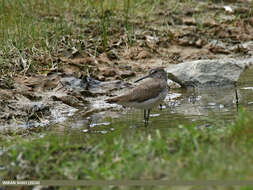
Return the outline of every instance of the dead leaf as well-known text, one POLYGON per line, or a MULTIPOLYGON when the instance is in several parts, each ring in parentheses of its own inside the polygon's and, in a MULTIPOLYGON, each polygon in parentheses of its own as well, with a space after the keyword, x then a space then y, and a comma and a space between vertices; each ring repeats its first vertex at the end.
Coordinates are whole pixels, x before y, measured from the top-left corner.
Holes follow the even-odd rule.
POLYGON ((98 60, 99 63, 109 63, 107 64, 111 63, 110 59, 108 58, 106 53, 103 53, 99 55, 98 60))
POLYGON ((145 50, 144 50, 140 52, 139 53, 136 58, 137 60, 140 59, 150 58, 151 56, 149 52, 145 50))
POLYGON ((194 17, 185 17, 182 19, 184 24, 187 25, 196 25, 196 21, 194 17))

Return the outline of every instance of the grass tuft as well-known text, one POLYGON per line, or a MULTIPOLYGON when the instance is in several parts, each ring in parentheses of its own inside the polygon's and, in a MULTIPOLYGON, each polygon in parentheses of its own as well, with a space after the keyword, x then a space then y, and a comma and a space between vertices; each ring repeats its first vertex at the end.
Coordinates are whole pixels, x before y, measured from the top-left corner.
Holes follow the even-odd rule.
POLYGON ((1 174, 4 178, 13 179, 19 178, 26 179, 167 179, 188 180, 201 179, 205 180, 216 179, 249 179, 253 174, 252 160, 253 154, 251 150, 253 142, 251 125, 253 118, 242 110, 237 120, 234 124, 223 126, 214 126, 206 128, 197 128, 193 126, 179 126, 172 129, 150 130, 130 129, 122 122, 117 123, 118 129, 107 135, 82 134, 68 135, 59 135, 55 133, 51 133, 42 138, 37 138, 38 134, 33 135, 25 139, 14 135, 10 141, 7 137, 1 137, 1 142, 4 152, 1 158, 1 162, 7 169, 1 170, 1 174))

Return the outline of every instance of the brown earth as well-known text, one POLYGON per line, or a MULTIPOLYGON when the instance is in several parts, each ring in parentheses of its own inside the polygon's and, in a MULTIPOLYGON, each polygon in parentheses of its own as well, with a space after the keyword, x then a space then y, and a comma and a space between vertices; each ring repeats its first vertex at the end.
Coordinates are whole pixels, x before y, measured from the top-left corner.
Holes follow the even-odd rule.
MULTIPOLYGON (((67 105, 64 109, 71 107, 83 109, 90 114, 88 98, 94 96, 110 96, 113 91, 117 89, 117 84, 103 92, 90 93, 88 77, 101 81, 112 81, 116 80, 131 81, 154 67, 161 66, 166 67, 170 64, 177 64, 184 61, 204 59, 211 59, 229 57, 248 57, 253 55, 253 4, 249 1, 230 1, 226 3, 218 1, 214 3, 199 0, 196 7, 191 7, 179 0, 180 11, 165 9, 161 3, 148 18, 142 17, 128 20, 129 24, 135 28, 127 34, 123 20, 114 18, 119 24, 115 27, 109 27, 107 33, 107 45, 105 46, 103 40, 97 36, 101 35, 96 22, 86 27, 76 27, 90 40, 81 40, 76 36, 63 36, 57 45, 58 50, 50 54, 35 52, 30 49, 23 50, 23 58, 13 53, 10 57, 3 56, 10 64, 4 65, 1 70, 0 85, 0 124, 4 125, 13 123, 26 122, 32 120, 42 121, 50 114, 49 110, 56 105, 63 104, 67 105), (72 77, 83 80, 83 89, 74 90, 61 83, 64 77, 72 77), (37 69, 32 68, 31 62, 36 63, 37 69), (226 10, 225 5, 231 7, 232 11, 226 10), (54 66, 48 67, 52 62, 54 66)), ((72 19, 67 22, 74 22, 72 19)))

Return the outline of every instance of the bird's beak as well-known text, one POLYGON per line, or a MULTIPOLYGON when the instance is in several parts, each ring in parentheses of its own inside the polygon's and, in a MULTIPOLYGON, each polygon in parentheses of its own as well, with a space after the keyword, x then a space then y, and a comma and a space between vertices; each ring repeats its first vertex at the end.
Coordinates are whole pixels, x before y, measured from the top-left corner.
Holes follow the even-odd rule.
POLYGON ((135 81, 136 84, 138 82, 149 77, 151 76, 149 75, 145 75, 147 76, 142 77, 135 81))

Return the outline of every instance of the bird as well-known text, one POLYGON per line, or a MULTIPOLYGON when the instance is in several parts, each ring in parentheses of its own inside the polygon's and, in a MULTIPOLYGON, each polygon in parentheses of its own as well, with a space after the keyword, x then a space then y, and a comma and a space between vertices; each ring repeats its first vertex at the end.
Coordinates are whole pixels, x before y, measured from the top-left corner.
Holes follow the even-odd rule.
POLYGON ((136 83, 143 80, 147 78, 150 80, 146 80, 134 88, 124 94, 104 100, 108 103, 115 103, 121 105, 125 107, 131 107, 144 110, 144 120, 145 124, 148 124, 151 109, 161 104, 165 98, 168 92, 168 86, 167 84, 168 76, 165 70, 161 67, 157 67, 150 70, 148 74, 142 77, 135 81, 135 83, 136 83))

